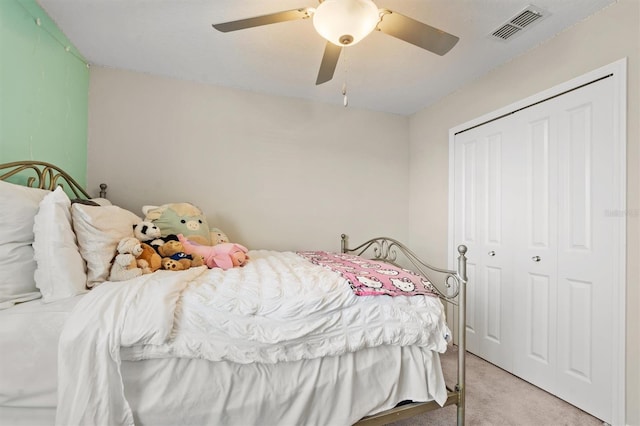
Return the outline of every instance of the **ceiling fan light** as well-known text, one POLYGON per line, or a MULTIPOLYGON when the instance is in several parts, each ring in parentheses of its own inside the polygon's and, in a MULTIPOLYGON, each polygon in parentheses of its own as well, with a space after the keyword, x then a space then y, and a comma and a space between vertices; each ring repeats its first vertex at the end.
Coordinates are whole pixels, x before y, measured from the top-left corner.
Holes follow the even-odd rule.
POLYGON ((353 45, 357 43, 374 30, 379 20, 379 12, 377 6, 370 0, 325 0, 317 6, 316 10, 313 16, 313 23, 316 30, 320 35, 329 41, 339 46, 353 45))

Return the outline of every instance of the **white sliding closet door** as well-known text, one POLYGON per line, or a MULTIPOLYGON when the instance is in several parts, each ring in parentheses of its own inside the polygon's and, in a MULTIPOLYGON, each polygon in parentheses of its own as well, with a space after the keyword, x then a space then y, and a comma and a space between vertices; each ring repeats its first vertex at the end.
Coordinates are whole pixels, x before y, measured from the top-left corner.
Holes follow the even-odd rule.
POLYGON ((612 421, 612 335, 614 306, 610 280, 619 261, 612 255, 617 243, 616 224, 606 213, 616 203, 614 185, 616 159, 610 141, 614 131, 612 78, 598 81, 456 135, 454 141, 454 222, 454 242, 468 245, 469 267, 467 342, 470 351, 606 421, 612 421))

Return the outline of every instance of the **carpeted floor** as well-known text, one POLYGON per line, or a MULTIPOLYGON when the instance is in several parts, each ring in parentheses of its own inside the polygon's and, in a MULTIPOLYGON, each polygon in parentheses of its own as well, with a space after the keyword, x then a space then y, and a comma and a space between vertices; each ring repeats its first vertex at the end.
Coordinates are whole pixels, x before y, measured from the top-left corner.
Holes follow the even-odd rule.
MULTIPOLYGON (((563 425, 578 426, 603 425, 602 421, 493 365, 469 353, 466 358, 466 425, 519 426, 550 426, 563 425)), ((457 406, 453 405, 406 420, 395 422, 393 426, 455 425, 457 406)), ((453 346, 441 357, 444 373, 448 384, 455 384, 457 353, 457 347, 453 346)))

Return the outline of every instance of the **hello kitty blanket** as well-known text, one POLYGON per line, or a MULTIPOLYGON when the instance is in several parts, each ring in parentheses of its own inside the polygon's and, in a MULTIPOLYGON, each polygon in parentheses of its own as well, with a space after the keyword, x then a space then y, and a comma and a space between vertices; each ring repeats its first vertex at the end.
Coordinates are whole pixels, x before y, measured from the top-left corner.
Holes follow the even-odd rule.
POLYGON ((405 296, 424 295, 438 297, 437 291, 433 288, 432 284, 411 270, 400 268, 384 262, 367 259, 352 254, 332 253, 321 251, 305 251, 298 254, 315 264, 329 269, 343 276, 349 283, 355 294, 359 296, 384 295, 395 296, 405 296))
MULTIPOLYGON (((133 425, 134 414, 125 397, 120 367, 122 360, 138 360, 167 357, 192 358, 239 363, 277 363, 344 354, 382 345, 417 346, 426 351, 445 352, 449 335, 441 300, 433 297, 405 297, 381 298, 356 296, 341 275, 307 261, 296 253, 252 250, 247 266, 225 270, 200 267, 178 272, 159 271, 126 281, 102 283, 82 298, 68 319, 59 341, 58 356, 58 402, 56 424, 65 426, 94 424, 133 425)), ((447 394, 444 390, 435 399, 442 405, 447 394)))

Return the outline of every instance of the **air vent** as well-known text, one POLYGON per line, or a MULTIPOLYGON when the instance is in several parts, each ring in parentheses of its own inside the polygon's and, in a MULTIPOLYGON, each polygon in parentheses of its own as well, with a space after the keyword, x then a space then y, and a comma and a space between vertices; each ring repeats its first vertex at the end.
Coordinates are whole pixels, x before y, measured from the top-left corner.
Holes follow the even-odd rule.
POLYGON ((542 9, 532 5, 529 5, 490 34, 492 38, 505 41, 520 33, 532 24, 540 21, 548 16, 548 13, 542 9))

